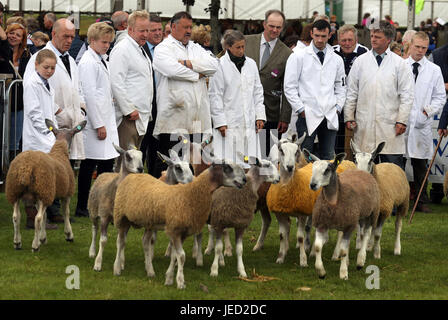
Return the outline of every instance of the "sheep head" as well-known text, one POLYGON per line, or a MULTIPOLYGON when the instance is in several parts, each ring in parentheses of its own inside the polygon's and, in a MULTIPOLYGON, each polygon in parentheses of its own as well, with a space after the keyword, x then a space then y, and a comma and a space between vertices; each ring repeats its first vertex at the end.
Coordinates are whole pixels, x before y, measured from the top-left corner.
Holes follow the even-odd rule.
POLYGON ((301 138, 297 139, 297 134, 295 133, 288 138, 282 138, 277 144, 278 154, 278 158, 280 165, 280 173, 282 180, 286 180, 292 177, 296 166, 296 164, 300 157, 302 152, 300 147, 306 136, 305 132, 301 138))
POLYGON ((45 119, 45 123, 48 129, 55 135, 57 141, 58 140, 66 140, 68 146, 70 147, 73 136, 74 135, 82 131, 85 127, 87 123, 86 119, 82 121, 74 127, 72 128, 57 128, 53 121, 49 119, 45 119))
POLYGON ((119 146, 113 144, 114 147, 119 154, 122 158, 122 165, 121 169, 129 173, 142 173, 143 169, 142 152, 132 145, 129 146, 127 151, 123 149, 119 146))
POLYGON ((277 167, 274 163, 269 160, 259 159, 255 157, 249 157, 249 162, 251 165, 251 170, 248 171, 256 178, 261 178, 263 182, 273 183, 275 184, 280 181, 280 175, 278 171, 277 167))
POLYGON ((346 156, 346 153, 339 153, 335 158, 333 162, 330 162, 325 160, 321 160, 306 149, 303 150, 305 156, 310 159, 313 163, 312 171, 312 175, 310 183, 310 189, 316 191, 322 187, 328 186, 332 178, 337 174, 336 170, 339 164, 343 161, 346 156))
POLYGON ((180 159, 178 155, 174 150, 170 149, 169 152, 170 158, 164 155, 157 151, 159 158, 168 165, 167 176, 167 184, 174 184, 179 183, 183 184, 190 183, 193 179, 193 175, 188 162, 180 159))
POLYGON ((358 169, 371 173, 373 172, 374 161, 377 156, 381 151, 383 148, 385 144, 385 142, 381 142, 377 147, 369 153, 367 152, 362 152, 352 139, 350 143, 352 151, 354 154, 354 159, 358 169))
POLYGON ((244 169, 241 166, 234 163, 223 160, 219 161, 214 160, 209 170, 211 170, 211 182, 217 184, 218 186, 235 187, 240 189, 244 186, 247 181, 244 169))

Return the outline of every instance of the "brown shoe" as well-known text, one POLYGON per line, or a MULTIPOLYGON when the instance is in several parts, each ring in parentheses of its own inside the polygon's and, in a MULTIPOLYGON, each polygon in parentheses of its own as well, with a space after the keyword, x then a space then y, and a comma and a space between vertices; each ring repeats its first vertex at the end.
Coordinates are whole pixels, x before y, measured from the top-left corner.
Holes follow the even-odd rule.
POLYGON ((428 205, 424 204, 418 204, 416 208, 416 212, 417 211, 425 213, 431 213, 432 211, 429 207, 428 205))
POLYGON ((62 223, 64 222, 64 218, 59 214, 60 215, 55 215, 48 218, 48 220, 52 223, 62 223))

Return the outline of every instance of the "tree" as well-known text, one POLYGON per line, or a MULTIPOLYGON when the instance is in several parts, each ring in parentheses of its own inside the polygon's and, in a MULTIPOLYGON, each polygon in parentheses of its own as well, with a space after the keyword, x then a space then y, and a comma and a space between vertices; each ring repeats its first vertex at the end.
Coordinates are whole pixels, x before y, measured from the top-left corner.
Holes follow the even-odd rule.
POLYGON ((218 53, 219 43, 220 41, 219 36, 220 38, 219 25, 219 16, 220 10, 222 11, 221 7, 220 6, 220 0, 211 0, 209 7, 204 9, 206 12, 210 12, 210 16, 211 38, 211 44, 213 48, 213 52, 216 54, 218 53))

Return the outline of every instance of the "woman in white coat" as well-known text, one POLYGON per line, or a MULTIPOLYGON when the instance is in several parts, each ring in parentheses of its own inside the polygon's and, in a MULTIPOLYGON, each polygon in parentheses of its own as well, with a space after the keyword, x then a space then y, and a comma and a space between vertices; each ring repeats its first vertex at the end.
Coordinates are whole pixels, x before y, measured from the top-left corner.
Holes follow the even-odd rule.
POLYGON ((78 200, 75 216, 88 216, 87 204, 91 181, 92 174, 96 165, 98 175, 104 172, 113 172, 114 159, 119 156, 113 145, 119 145, 115 113, 115 109, 113 104, 109 70, 105 55, 110 46, 110 42, 114 40, 114 31, 112 27, 103 22, 93 24, 89 27, 87 35, 89 44, 88 49, 80 60, 79 69, 80 81, 87 107, 87 124, 83 133, 86 159, 81 161, 80 170, 78 180, 78 200))
POLYGON ((215 155, 219 158, 236 161, 238 151, 247 156, 254 156, 261 157, 260 141, 257 134, 263 127, 266 119, 262 87, 257 66, 254 60, 245 56, 245 38, 241 32, 232 29, 224 35, 224 45, 227 49, 225 55, 220 58, 220 64, 216 73, 211 79, 209 92, 210 100, 210 107, 213 125, 213 146, 215 155))

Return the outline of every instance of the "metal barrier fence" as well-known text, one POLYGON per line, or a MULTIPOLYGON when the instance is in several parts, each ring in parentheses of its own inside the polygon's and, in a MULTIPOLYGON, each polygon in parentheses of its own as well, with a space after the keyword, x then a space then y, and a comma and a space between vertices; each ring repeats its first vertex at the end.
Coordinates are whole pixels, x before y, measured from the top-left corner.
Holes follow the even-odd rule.
POLYGON ((1 119, 0 123, 1 141, 1 154, 0 183, 2 190, 11 159, 11 156, 14 157, 20 152, 16 146, 20 139, 22 133, 23 121, 22 117, 19 117, 18 106, 19 96, 18 98, 19 86, 23 85, 21 79, 13 80, 13 74, 0 74, 0 109, 1 119), (13 140, 12 150, 11 148, 11 136, 13 140), (14 119, 14 123, 11 123, 11 119, 14 119), (10 131, 13 127, 13 132, 10 131))

